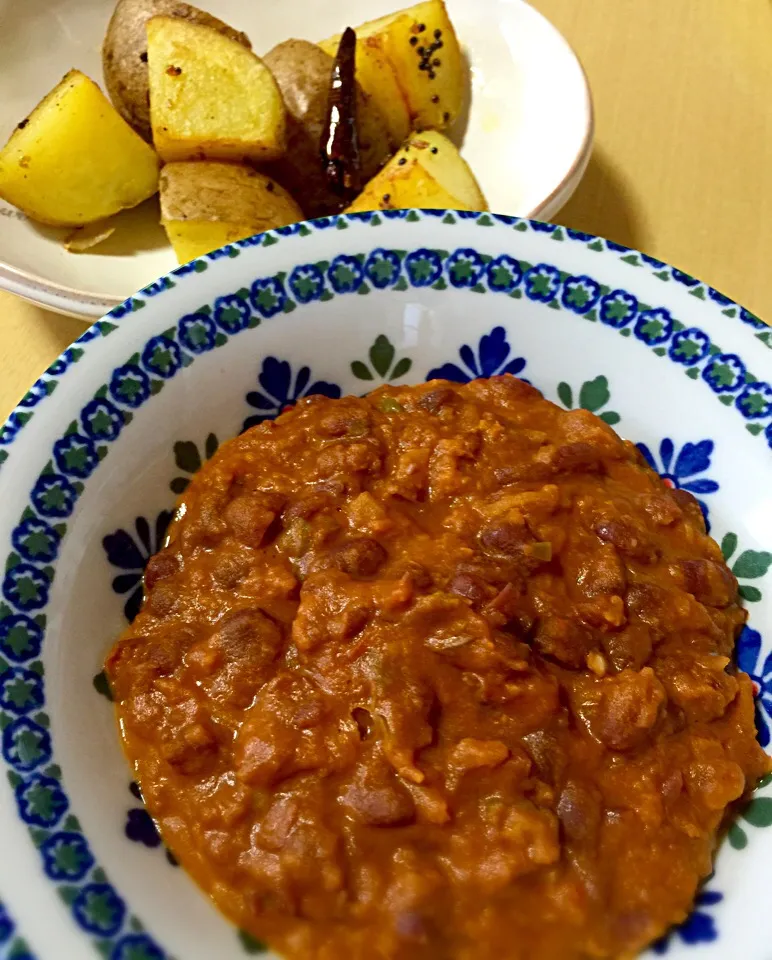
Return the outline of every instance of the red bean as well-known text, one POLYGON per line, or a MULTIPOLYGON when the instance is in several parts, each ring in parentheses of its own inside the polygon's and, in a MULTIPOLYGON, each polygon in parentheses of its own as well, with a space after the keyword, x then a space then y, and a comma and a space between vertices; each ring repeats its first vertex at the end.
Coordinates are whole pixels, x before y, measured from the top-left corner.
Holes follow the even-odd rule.
POLYGON ((417 401, 417 405, 423 409, 430 413, 436 413, 443 407, 448 405, 452 402, 456 395, 455 391, 451 388, 447 386, 439 386, 423 394, 417 401))
POLYGON ((648 541, 644 534, 627 521, 620 519, 599 520, 593 528, 598 537, 605 542, 613 544, 622 554, 647 563, 653 562, 657 557, 657 551, 648 541))
POLYGON ((479 577, 471 573, 459 572, 454 576, 449 585, 450 592, 468 599, 474 604, 478 605, 482 604, 489 599, 492 593, 490 586, 479 577))
POLYGON ((386 550, 376 541, 370 538, 362 537, 350 540, 335 549, 331 555, 334 565, 344 572, 356 578, 374 576, 387 558, 386 550))
POLYGON ((685 517, 697 526, 701 532, 706 532, 706 528, 704 516, 697 499, 688 491, 680 489, 675 489, 671 491, 671 495, 681 509, 685 517))
POLYGON ((690 593, 699 601, 709 606, 724 607, 735 601, 737 594, 737 580, 725 565, 706 559, 680 560, 676 567, 676 571, 680 572, 686 589, 690 593))
POLYGON ((480 543, 486 551, 507 556, 517 556, 521 554, 524 546, 534 539, 524 524, 520 525, 507 521, 494 521, 483 527, 480 533, 480 543))
POLYGON ((401 785, 395 773, 389 770, 361 767, 353 781, 348 784, 340 794, 339 801, 344 808, 360 822, 373 826, 385 827, 402 825, 412 822, 415 818, 415 805, 407 790, 401 785))
POLYGON ((600 802, 596 792, 576 781, 569 781, 565 786, 561 794, 557 809, 557 813, 565 835, 569 841, 592 843, 597 833, 600 823, 600 802))
POLYGON ((174 554, 163 552, 152 556, 147 564, 144 574, 144 582, 146 591, 151 591, 155 584, 174 575, 180 568, 180 564, 178 559, 174 554))

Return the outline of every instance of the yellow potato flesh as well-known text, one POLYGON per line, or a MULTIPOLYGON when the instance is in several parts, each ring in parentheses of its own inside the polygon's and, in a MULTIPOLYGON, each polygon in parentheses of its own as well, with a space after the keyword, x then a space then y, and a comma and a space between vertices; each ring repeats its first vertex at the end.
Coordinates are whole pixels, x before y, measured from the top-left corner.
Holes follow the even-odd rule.
POLYGON ((205 221, 174 221, 162 223, 179 263, 183 264, 200 257, 221 247, 251 236, 256 232, 252 224, 205 221))
POLYGON ((272 74, 259 58, 240 44, 210 27, 170 17, 154 17, 147 22, 151 127, 156 150, 165 161, 208 159, 266 161, 278 158, 285 150, 286 120, 283 100, 272 74))
POLYGON ((409 110, 413 127, 417 129, 442 129, 453 123, 462 109, 466 71, 459 43, 443 0, 427 0, 412 7, 383 18, 366 23, 357 28, 357 38, 377 37, 382 42, 384 52, 393 68, 409 110))
POLYGON ((348 213, 375 210, 410 208, 439 209, 466 208, 425 170, 416 159, 397 169, 386 168, 370 182, 363 192, 347 209, 348 213))
POLYGON ((436 131, 427 131, 420 134, 414 134, 405 145, 369 183, 360 195, 349 207, 347 212, 414 207, 432 209, 487 210, 487 203, 471 171, 450 140, 436 131))
POLYGON ((0 196, 36 221, 53 225, 76 226, 97 221, 140 203, 155 193, 158 187, 158 159, 154 151, 124 121, 94 82, 78 71, 70 71, 17 128, 0 154, 0 196))
POLYGON ((417 157, 424 169, 446 188, 450 193, 462 202, 462 208, 480 211, 488 209, 487 201, 466 161, 461 157, 455 145, 444 135, 437 131, 428 130, 412 135, 393 160, 398 164, 401 157, 417 157))

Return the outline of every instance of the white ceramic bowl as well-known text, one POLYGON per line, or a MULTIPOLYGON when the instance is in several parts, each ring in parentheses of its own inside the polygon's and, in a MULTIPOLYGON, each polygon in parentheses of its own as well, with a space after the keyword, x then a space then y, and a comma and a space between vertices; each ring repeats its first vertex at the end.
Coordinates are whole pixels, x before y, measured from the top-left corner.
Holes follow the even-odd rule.
MULTIPOLYGON (((536 11, 521 0, 447 0, 471 66, 472 97, 467 121, 455 133, 495 212, 548 219, 568 200, 582 176, 591 152, 593 125, 591 99, 583 69, 563 37, 536 11)), ((159 223, 156 199, 115 219, 120 229, 96 250, 82 254, 67 253, 61 242, 69 231, 37 226, 0 200, 0 287, 54 310, 94 319, 176 264, 159 223)), ((77 67, 102 83, 100 44, 115 0, 0 0, 0 48, 3 80, 0 101, 0 142, 69 68, 77 67)), ((297 35, 316 41, 337 32, 348 23, 355 24, 405 5, 401 0, 339 0, 321 3, 316 0, 212 0, 200 4, 249 34, 257 53, 266 52, 277 42, 297 35)))
MULTIPOLYGON (((158 545, 168 513, 191 471, 224 439, 309 392, 361 393, 385 381, 418 382, 435 373, 458 380, 508 371, 528 378, 555 402, 589 408, 636 442, 671 485, 690 490, 701 500, 746 597, 752 618, 740 641, 740 663, 757 682, 759 730, 768 744, 772 688, 772 386, 772 331, 712 289, 659 262, 602 240, 539 223, 488 215, 398 213, 319 220, 245 241, 172 272, 96 323, 33 387, 0 433, 0 545, 4 571, 0 601, 0 903, 0 959, 81 960, 98 948, 111 960, 234 960, 244 955, 243 943, 180 870, 171 867, 140 803, 131 792, 110 705, 92 686, 105 654, 139 600, 143 564, 158 545)), ((731 830, 694 916, 660 948, 683 960, 697 942, 704 960, 768 960, 772 929, 767 880, 772 853, 772 790, 764 788, 731 830)))

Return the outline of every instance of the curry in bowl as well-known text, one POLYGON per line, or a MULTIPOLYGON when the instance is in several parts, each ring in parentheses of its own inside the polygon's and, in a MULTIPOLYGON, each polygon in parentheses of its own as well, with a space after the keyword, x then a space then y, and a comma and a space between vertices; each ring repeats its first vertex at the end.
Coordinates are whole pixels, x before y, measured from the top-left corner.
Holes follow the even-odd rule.
POLYGON ((688 914, 700 882, 710 873, 719 831, 733 803, 751 791, 771 765, 756 742, 751 681, 732 664, 735 639, 745 620, 736 584, 690 493, 669 488, 609 426, 586 410, 562 411, 524 382, 506 375, 462 385, 441 381, 378 390, 365 398, 311 398, 229 442, 198 472, 179 503, 166 545, 147 565, 143 609, 108 657, 107 667, 126 749, 150 811, 174 855, 229 918, 291 959, 380 957, 545 960, 633 957, 688 914))

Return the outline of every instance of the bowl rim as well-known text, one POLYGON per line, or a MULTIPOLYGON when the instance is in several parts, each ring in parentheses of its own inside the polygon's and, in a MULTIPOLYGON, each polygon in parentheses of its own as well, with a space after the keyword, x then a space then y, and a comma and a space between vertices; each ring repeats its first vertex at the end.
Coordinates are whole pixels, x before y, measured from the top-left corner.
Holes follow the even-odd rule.
MULTIPOLYGON (((577 188, 588 166, 592 152, 595 132, 595 113, 592 91, 586 69, 576 51, 567 38, 547 16, 526 0, 518 0, 521 6, 527 8, 530 15, 540 20, 553 32, 564 49, 565 56, 574 63, 582 80, 582 111, 584 115, 584 134, 574 153, 567 159, 565 173, 549 194, 528 210, 518 215, 521 219, 548 221, 565 205, 577 188)), ((98 293, 89 293, 67 284, 50 280, 39 274, 15 267, 0 260, 0 289, 17 296, 37 306, 90 323, 106 314, 124 301, 120 298, 98 293)))
MULTIPOLYGON (((496 226, 560 235, 560 239, 617 256, 623 262, 645 268, 648 274, 660 280, 675 280, 697 299, 710 302, 724 314, 723 322, 730 320, 743 329, 755 329, 757 338, 767 335, 762 343, 772 350, 772 323, 767 323, 742 305, 706 282, 668 263, 636 249, 596 235, 533 218, 484 211, 438 210, 422 208, 410 208, 391 211, 344 213, 297 222, 286 227, 271 229, 225 246, 172 269, 125 299, 111 305, 110 309, 89 323, 83 333, 42 372, 0 423, 0 452, 6 451, 6 458, 0 457, 0 472, 7 461, 7 448, 11 443, 3 439, 4 432, 16 416, 28 409, 37 391, 43 389, 57 366, 63 362, 69 366, 68 353, 74 347, 83 348, 92 340, 104 336, 139 307, 143 307, 148 301, 142 297, 155 297, 174 286, 172 279, 197 271, 196 264, 203 261, 205 265, 226 256, 231 248, 262 247, 267 237, 273 242, 310 230, 333 227, 341 220, 351 224, 368 223, 375 213, 382 213, 386 221, 435 218, 440 224, 444 216, 451 215, 458 221, 478 221, 486 217, 496 226)), ((21 424, 12 427, 14 440, 29 421, 26 417, 21 424)))

